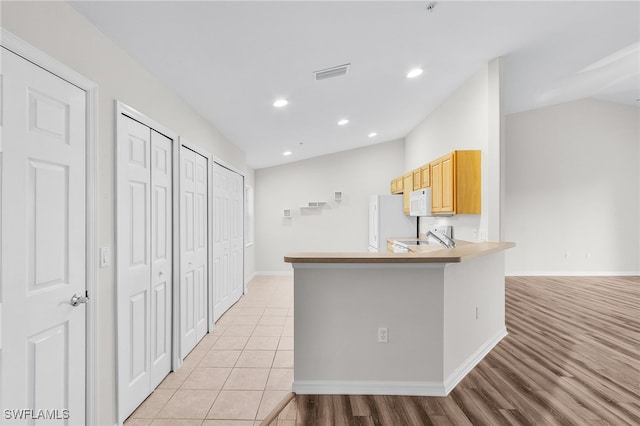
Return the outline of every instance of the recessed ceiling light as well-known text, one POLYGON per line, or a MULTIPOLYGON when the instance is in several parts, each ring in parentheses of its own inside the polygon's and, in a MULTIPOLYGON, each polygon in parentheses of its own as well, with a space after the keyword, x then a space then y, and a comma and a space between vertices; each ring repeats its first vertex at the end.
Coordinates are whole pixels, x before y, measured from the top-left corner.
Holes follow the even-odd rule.
POLYGON ((372 132, 370 133, 369 133, 368 137, 371 138, 375 137, 376 135, 377 137, 377 133, 376 132, 372 132))
POLYGON ((285 99, 277 99, 273 104, 274 107, 278 107, 278 108, 286 106, 288 103, 289 102, 285 99))
POLYGON ((408 72, 407 77, 408 78, 414 78, 422 74, 423 73, 423 69, 419 68, 415 68, 408 72))
POLYGON ((292 152, 290 151, 284 151, 283 154, 283 156, 288 156, 292 154, 292 152))
POLYGON ((339 120, 337 124, 341 126, 343 126, 349 123, 349 120, 347 119, 343 119, 339 120))

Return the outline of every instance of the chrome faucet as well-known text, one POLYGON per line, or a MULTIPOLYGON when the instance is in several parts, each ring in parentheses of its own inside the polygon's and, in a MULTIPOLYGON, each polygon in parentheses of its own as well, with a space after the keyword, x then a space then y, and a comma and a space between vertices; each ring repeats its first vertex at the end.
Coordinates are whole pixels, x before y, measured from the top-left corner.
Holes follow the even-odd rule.
POLYGON ((435 238, 439 243, 445 247, 450 248, 454 248, 456 245, 454 240, 443 234, 439 234, 435 233, 430 230, 425 234, 427 239, 431 236, 435 238))

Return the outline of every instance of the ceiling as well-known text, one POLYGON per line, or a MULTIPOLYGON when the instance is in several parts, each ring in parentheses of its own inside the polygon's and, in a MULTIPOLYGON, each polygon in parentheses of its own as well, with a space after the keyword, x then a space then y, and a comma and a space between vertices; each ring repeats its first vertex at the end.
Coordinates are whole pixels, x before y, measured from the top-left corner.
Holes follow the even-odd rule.
POLYGON ((402 138, 480 67, 498 56, 504 57, 504 106, 507 114, 586 97, 592 97, 639 106, 640 90, 640 1, 541 2, 440 1, 430 12, 425 1, 278 1, 195 1, 127 1, 105 2, 72 2, 73 7, 95 24, 99 29, 178 94, 231 141, 245 151, 249 167, 261 168, 377 143, 402 138), (314 80, 313 71, 349 63, 349 74, 320 81, 314 80), (424 69, 424 74, 412 79, 405 78, 408 71, 416 66, 424 69), (286 98, 290 104, 280 109, 272 105, 277 98, 286 98), (351 121, 343 127, 336 124, 344 117, 351 121))

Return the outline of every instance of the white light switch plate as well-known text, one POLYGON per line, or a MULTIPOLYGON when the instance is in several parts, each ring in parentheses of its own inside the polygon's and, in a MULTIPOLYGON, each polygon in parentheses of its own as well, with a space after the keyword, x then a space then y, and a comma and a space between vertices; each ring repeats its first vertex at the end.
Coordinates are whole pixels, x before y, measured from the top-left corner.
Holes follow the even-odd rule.
POLYGON ((111 262, 110 248, 108 247, 101 247, 99 251, 99 257, 100 255, 99 263, 101 268, 107 267, 110 266, 111 262))

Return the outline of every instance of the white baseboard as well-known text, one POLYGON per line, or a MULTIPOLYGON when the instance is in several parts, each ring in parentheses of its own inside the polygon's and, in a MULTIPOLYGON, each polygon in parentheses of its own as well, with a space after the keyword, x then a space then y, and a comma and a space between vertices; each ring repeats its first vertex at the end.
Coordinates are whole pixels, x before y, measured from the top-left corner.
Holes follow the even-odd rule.
POLYGON ((504 276, 558 276, 562 277, 579 276, 640 276, 640 271, 507 271, 504 276))
POLYGON ((500 342, 507 334, 507 329, 503 328, 485 343, 442 382, 384 381, 361 381, 355 380, 351 381, 321 380, 294 380, 292 390, 298 394, 326 394, 361 395, 398 395, 421 396, 447 396, 464 377, 500 342))
POLYGON ((504 328, 497 333, 480 347, 475 353, 466 360, 444 380, 445 395, 448 395, 455 387, 490 351, 508 334, 505 326, 504 328))
POLYGON ((251 280, 257 276, 257 273, 255 272, 250 275, 251 276, 246 277, 245 282, 245 290, 247 286, 247 285, 251 280))
POLYGON ((316 381, 294 380, 292 387, 293 392, 297 394, 321 394, 376 395, 400 395, 423 396, 445 396, 445 388, 443 383, 435 382, 383 381, 316 381))

